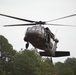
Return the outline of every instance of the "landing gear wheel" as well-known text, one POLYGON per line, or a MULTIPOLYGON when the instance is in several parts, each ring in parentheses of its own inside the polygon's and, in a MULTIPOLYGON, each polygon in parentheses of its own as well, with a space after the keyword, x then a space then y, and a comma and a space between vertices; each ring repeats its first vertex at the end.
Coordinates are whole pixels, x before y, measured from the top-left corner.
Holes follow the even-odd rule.
POLYGON ((29 42, 27 42, 26 45, 26 50, 29 46, 29 42))

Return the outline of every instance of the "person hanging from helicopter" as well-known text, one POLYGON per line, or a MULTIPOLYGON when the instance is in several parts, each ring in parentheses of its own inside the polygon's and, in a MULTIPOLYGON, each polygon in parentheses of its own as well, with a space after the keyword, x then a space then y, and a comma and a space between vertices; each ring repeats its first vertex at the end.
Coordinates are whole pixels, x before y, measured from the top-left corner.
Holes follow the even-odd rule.
POLYGON ((48 27, 46 27, 45 29, 46 31, 47 37, 47 41, 49 44, 50 40, 50 36, 53 40, 54 41, 58 43, 59 41, 56 37, 55 39, 55 35, 50 31, 48 27))
POLYGON ((27 42, 25 46, 26 46, 26 48, 27 50, 29 46, 29 42, 27 42))

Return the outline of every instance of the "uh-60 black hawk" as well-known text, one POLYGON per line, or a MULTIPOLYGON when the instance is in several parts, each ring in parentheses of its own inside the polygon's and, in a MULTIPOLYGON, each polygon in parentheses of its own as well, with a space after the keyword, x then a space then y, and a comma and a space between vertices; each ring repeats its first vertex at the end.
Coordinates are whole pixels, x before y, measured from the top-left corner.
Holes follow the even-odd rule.
MULTIPOLYGON (((4 25, 5 27, 12 26, 26 26, 35 25, 31 27, 28 27, 25 34, 24 41, 28 42, 26 44, 26 48, 28 48, 30 42, 35 48, 37 48, 45 51, 41 52, 39 52, 41 56, 54 57, 69 56, 70 54, 70 52, 68 51, 56 51, 57 47, 57 43, 60 41, 56 38, 55 37, 55 36, 47 26, 46 28, 43 26, 41 25, 46 25, 61 26, 71 26, 73 25, 68 25, 54 24, 49 24, 46 22, 50 22, 62 19, 67 18, 74 16, 76 16, 76 14, 74 14, 67 16, 63 17, 48 21, 34 21, 21 18, 11 16, 3 14, 0 14, 2 16, 3 16, 15 19, 23 21, 30 22, 29 24, 20 24, 8 25, 4 25)), ((75 27, 74 25, 73 27, 75 27)))

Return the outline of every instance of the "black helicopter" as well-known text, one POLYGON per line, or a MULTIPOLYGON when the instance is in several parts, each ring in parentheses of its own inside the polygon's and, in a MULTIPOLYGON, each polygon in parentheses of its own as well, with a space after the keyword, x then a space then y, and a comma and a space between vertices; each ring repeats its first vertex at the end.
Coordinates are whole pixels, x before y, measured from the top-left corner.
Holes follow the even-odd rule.
MULTIPOLYGON (((26 44, 26 48, 28 48, 30 42, 35 48, 37 48, 45 51, 43 52, 39 52, 41 56, 54 57, 69 56, 70 56, 70 52, 68 51, 56 51, 57 47, 57 43, 60 41, 56 38, 55 37, 55 36, 47 26, 46 28, 43 26, 41 25, 46 25, 61 26, 71 26, 73 25, 68 25, 54 24, 48 24, 47 22, 55 21, 58 20, 70 17, 75 16, 76 16, 76 14, 71 15, 63 17, 48 21, 34 21, 20 18, 7 15, 3 14, 0 14, 2 16, 3 16, 15 19, 23 21, 30 22, 29 24, 20 24, 8 25, 4 25, 4 27, 13 26, 26 26, 35 25, 31 27, 28 27, 25 34, 24 41, 28 42, 26 44)), ((75 27, 76 27, 76 26, 72 26, 75 27)))

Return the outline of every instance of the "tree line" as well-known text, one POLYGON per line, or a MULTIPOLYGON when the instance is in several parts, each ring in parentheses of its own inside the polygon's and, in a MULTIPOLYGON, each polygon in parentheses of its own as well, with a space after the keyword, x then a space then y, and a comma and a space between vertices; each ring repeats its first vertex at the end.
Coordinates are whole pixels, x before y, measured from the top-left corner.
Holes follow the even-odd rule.
POLYGON ((0 35, 0 75, 76 75, 76 58, 67 58, 63 63, 61 62, 56 62, 55 64, 51 63, 49 58, 42 58, 39 54, 36 49, 32 49, 28 50, 24 49, 25 50, 20 50, 18 53, 17 50, 14 50, 13 47, 4 36, 0 35))

